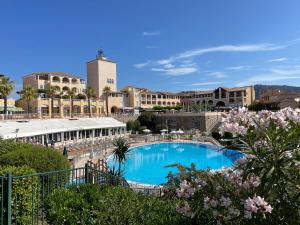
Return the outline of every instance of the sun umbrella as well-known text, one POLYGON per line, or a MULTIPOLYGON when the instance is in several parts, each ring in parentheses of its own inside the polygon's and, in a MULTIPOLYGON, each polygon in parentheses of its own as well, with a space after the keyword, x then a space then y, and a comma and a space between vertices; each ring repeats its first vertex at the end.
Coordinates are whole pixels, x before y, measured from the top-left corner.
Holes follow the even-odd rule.
POLYGON ((152 131, 148 129, 144 129, 143 132, 146 133, 150 133, 152 131))
POLYGON ((169 130, 165 129, 161 129, 163 130, 160 130, 160 132, 167 132, 169 130))
POLYGON ((171 134, 177 134, 177 131, 174 130, 169 133, 171 134))
POLYGON ((184 134, 184 131, 180 129, 176 132, 179 134, 184 134))

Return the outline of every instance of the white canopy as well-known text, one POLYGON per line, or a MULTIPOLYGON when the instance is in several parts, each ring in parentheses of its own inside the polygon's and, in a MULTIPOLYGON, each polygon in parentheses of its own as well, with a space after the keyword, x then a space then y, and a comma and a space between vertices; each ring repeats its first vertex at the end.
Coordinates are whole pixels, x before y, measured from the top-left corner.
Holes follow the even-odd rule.
POLYGON ((144 129, 143 132, 146 133, 150 133, 152 131, 148 129, 144 129))
POLYGON ((63 119, 37 119, 31 120, 9 121, 0 121, 0 138, 6 139, 18 137, 28 137, 45 134, 64 132, 68 131, 85 130, 90 129, 113 128, 125 128, 127 125, 113 118, 109 117, 101 117, 99 118, 93 118, 63 119))

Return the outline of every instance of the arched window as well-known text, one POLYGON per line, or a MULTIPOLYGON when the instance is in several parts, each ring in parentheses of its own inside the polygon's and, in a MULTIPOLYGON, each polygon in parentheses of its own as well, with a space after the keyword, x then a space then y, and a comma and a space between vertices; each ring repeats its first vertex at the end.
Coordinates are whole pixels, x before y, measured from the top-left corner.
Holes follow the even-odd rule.
POLYGON ((75 78, 72 79, 72 84, 77 84, 78 82, 79 81, 75 78))
POLYGON ((69 87, 65 86, 61 89, 64 91, 69 91, 70 90, 69 87))
POLYGON ((65 77, 62 79, 63 84, 64 83, 70 83, 70 82, 69 78, 65 77))
POLYGON ((60 82, 60 77, 55 76, 53 77, 52 78, 52 82, 60 82))

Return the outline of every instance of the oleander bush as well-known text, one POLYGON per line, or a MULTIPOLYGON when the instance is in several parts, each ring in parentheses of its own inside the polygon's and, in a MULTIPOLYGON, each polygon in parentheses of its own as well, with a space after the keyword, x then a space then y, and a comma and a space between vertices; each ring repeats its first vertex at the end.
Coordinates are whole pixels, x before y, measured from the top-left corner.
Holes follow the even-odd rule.
POLYGON ((25 143, 19 143, 12 140, 0 140, 0 165, 22 166, 25 165, 30 167, 34 169, 38 172, 43 172, 57 170, 65 169, 69 169, 70 165, 68 161, 61 153, 57 152, 52 149, 41 146, 34 145, 25 143))
POLYGON ((176 201, 172 200, 163 200, 156 197, 150 197, 142 195, 121 187, 107 186, 90 185, 82 185, 78 187, 74 187, 69 189, 58 189, 54 191, 47 197, 45 205, 47 219, 49 224, 71 225, 75 224, 106 225, 130 224, 131 225, 163 225, 190 224, 190 219, 183 216, 176 212, 176 201))
MULTIPOLYGON (((39 187, 39 181, 38 177, 29 177, 25 178, 14 178, 12 184, 12 200, 11 198, 12 206, 12 224, 31 224, 31 220, 34 212, 36 212, 38 205, 37 199, 39 199, 40 190, 39 187)), ((27 166, 16 167, 12 166, 0 166, 0 176, 4 176, 5 174, 10 173, 14 176, 18 176, 35 173, 35 170, 27 166)), ((2 204, 4 199, 0 198, 0 204, 2 204)), ((3 189, 5 195, 8 190, 7 189, 3 189)), ((6 218, 4 218, 4 225, 6 221, 6 218)))
POLYGON ((169 181, 165 187, 165 199, 180 199, 184 201, 177 205, 177 211, 192 219, 194 224, 228 224, 232 225, 239 224, 283 225, 300 224, 300 144, 300 111, 286 108, 276 112, 262 111, 256 114, 249 113, 246 109, 232 110, 224 120, 220 128, 221 135, 227 132, 233 134, 231 147, 238 149, 247 156, 238 160, 233 168, 224 168, 220 170, 211 170, 205 171, 196 169, 195 164, 188 168, 179 165, 180 174, 169 174, 169 181))

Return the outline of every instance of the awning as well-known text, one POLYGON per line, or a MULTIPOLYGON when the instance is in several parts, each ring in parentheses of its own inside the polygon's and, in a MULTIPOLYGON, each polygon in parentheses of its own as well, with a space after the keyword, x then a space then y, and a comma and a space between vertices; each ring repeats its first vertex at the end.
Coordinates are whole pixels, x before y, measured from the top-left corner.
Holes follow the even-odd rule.
MULTIPOLYGON (((20 107, 14 107, 8 106, 7 109, 8 112, 23 112, 24 110, 20 107)), ((0 111, 4 111, 4 106, 0 106, 0 111)))

